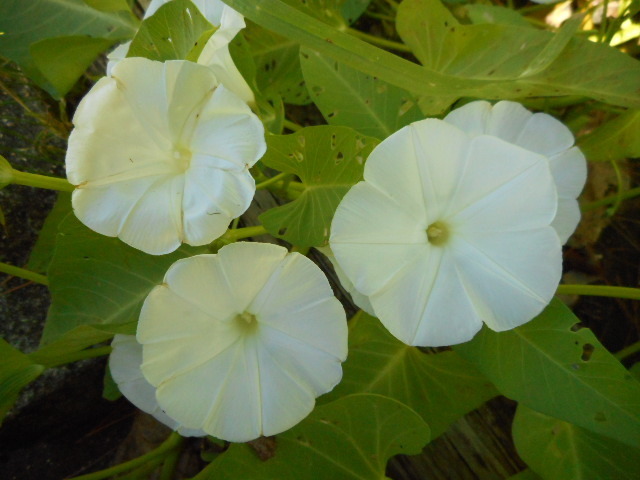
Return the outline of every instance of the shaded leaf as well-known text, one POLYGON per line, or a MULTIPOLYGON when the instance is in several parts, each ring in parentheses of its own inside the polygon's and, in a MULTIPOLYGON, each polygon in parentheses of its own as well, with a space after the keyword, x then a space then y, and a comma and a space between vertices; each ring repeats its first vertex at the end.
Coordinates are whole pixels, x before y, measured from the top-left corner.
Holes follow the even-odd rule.
POLYGON ((519 404, 513 424, 513 437, 518 453, 531 469, 538 473, 543 479, 582 480, 600 479, 615 480, 632 480, 640 478, 640 449, 634 448, 564 421, 536 412, 519 404))
POLYGON ((144 20, 138 32, 133 39, 127 54, 128 57, 143 57, 158 61, 189 59, 195 61, 209 38, 216 29, 202 14, 190 0, 174 0, 163 5, 150 17, 144 20))
POLYGON ((29 270, 41 273, 46 273, 54 251, 56 238, 58 233, 59 226, 66 216, 72 212, 71 201, 71 194, 66 192, 59 192, 58 197, 51 211, 47 217, 37 239, 36 243, 31 252, 26 268, 29 270))
POLYGON ((526 324, 513 330, 498 333, 485 328, 470 342, 455 347, 455 351, 477 366, 480 371, 495 384, 502 394, 540 412, 562 419, 633 446, 640 446, 640 384, 601 344, 589 329, 576 327, 579 321, 567 307, 555 299, 538 317, 526 324))
POLYGON ((626 112, 602 125, 588 135, 581 137, 578 141, 578 145, 589 161, 610 161, 619 160, 625 158, 636 158, 640 157, 640 135, 637 134, 640 129, 640 110, 630 110, 626 112))
POLYGON ((340 8, 340 12, 347 23, 350 24, 354 23, 366 10, 371 2, 371 0, 342 0, 340 8))
POLYGON ((349 356, 343 366, 343 379, 333 392, 328 394, 326 400, 331 400, 350 393, 373 393, 393 398, 410 407, 430 425, 432 439, 445 432, 454 421, 498 394, 495 388, 468 362, 452 351, 430 354, 424 353, 416 347, 409 346, 395 339, 376 318, 361 312, 349 321, 349 356))
POLYGON ((318 107, 329 124, 347 126, 353 128, 362 134, 384 139, 402 127, 412 122, 424 118, 411 94, 376 78, 358 71, 312 50, 302 49, 300 59, 305 80, 312 99, 318 107))
POLYGON ((128 0, 83 0, 86 4, 95 9, 106 12, 131 11, 131 9, 127 1, 128 0))
POLYGON ((358 134, 348 127, 317 126, 304 128, 294 134, 267 137, 268 150, 261 161, 267 166, 283 172, 295 174, 301 179, 304 188, 299 197, 292 202, 269 210, 260 216, 260 220, 270 234, 299 246, 318 246, 327 245, 331 222, 338 204, 349 189, 362 178, 365 160, 378 141, 358 134))
POLYGON ((302 479, 309 480, 346 480, 353 479, 368 480, 385 478, 386 461, 392 456, 398 454, 418 454, 429 439, 429 428, 415 412, 397 401, 377 395, 351 395, 316 408, 308 417, 295 427, 276 436, 276 448, 272 457, 265 461, 260 460, 251 446, 244 444, 234 444, 222 455, 196 476, 193 480, 224 480, 228 479, 259 480, 263 479, 294 480, 302 479))
MULTIPOLYGON (((0 37, 0 55, 7 57, 22 67, 29 77, 54 96, 59 97, 66 93, 55 88, 37 68, 30 50, 32 44, 57 37, 85 38, 92 53, 95 53, 97 45, 96 39, 110 40, 112 42, 129 39, 134 35, 139 22, 131 12, 105 12, 93 9, 82 0, 3 0, 0 4, 0 32, 5 32, 0 37)), ((62 55, 61 51, 55 62, 68 64, 70 69, 77 72, 78 63, 73 55, 62 55)), ((47 68, 62 70, 64 65, 47 65, 47 68)), ((40 66, 44 64, 45 58, 40 58, 40 66)), ((109 45, 106 41, 103 45, 109 45)))
POLYGON ((0 363, 0 425, 15 402, 21 389, 40 375, 44 370, 44 366, 33 363, 28 357, 18 350, 13 347, 3 339, 0 338, 0 357, 2 360, 0 363))
POLYGON ((513 9, 494 5, 469 4, 462 7, 470 21, 474 24, 491 23, 506 24, 532 28, 530 24, 520 13, 513 9))
POLYGON ((81 325, 112 325, 136 322, 143 301, 148 293, 155 285, 160 284, 168 267, 178 259, 207 251, 206 247, 193 247, 183 246, 171 254, 160 256, 148 255, 125 244, 118 239, 104 236, 92 231, 79 222, 74 215, 68 215, 61 224, 48 274, 52 299, 43 334, 42 344, 46 344, 58 339, 64 334, 81 325))

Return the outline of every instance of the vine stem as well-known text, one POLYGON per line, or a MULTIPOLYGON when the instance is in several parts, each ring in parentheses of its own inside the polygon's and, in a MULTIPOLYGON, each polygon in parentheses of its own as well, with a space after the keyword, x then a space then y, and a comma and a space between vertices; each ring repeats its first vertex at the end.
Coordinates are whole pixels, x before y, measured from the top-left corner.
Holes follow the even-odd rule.
POLYGON ((260 235, 267 234, 267 230, 261 225, 256 226, 246 227, 230 230, 229 230, 216 241, 225 244, 232 243, 237 241, 243 239, 260 235))
POLYGON ((53 177, 23 172, 13 169, 11 172, 12 178, 11 183, 15 184, 47 189, 68 192, 72 192, 76 187, 63 178, 53 177))
POLYGON ((573 295, 598 296, 640 300, 640 289, 636 288, 597 285, 559 285, 556 294, 573 295))
POLYGON ((276 175, 256 185, 256 190, 259 190, 264 189, 281 181, 283 181, 292 174, 284 172, 276 175))
POLYGON ((622 360, 635 354, 640 351, 640 340, 630 345, 615 353, 614 355, 618 360, 622 360))
POLYGON ((293 132, 296 132, 302 129, 303 127, 299 125, 292 121, 285 118, 284 120, 283 118, 283 126, 293 132))
POLYGON ((124 463, 93 473, 74 477, 69 480, 100 480, 108 478, 118 474, 132 470, 149 462, 160 463, 161 457, 165 454, 181 447, 184 440, 178 433, 172 432, 170 436, 156 449, 146 454, 124 463))
POLYGON ((624 200, 640 196, 640 187, 636 187, 625 191, 608 196, 596 201, 584 204, 581 208, 582 211, 585 212, 593 210, 599 207, 605 206, 616 203, 616 201, 620 200, 624 200))
POLYGON ((22 278, 40 284, 49 286, 49 282, 46 276, 39 274, 29 270, 17 267, 1 262, 0 263, 0 272, 5 273, 12 276, 22 278))
POLYGON ((381 47, 403 52, 410 52, 412 51, 407 45, 380 37, 363 32, 349 27, 348 32, 351 34, 367 42, 381 47))

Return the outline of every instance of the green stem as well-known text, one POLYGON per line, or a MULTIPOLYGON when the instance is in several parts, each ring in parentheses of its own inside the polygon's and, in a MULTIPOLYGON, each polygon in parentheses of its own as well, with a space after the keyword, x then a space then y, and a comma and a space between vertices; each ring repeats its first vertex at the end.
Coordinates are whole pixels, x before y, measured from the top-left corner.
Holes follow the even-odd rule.
POLYGON ((47 277, 43 275, 21 268, 17 267, 1 262, 0 263, 0 272, 8 274, 15 277, 19 277, 40 284, 45 285, 49 285, 47 277))
POLYGON ((24 172, 19 171, 12 169, 11 173, 13 177, 12 183, 19 185, 24 185, 34 187, 67 192, 72 192, 75 187, 66 180, 62 178, 52 177, 24 172))
POLYGON ((169 454, 164 461, 160 475, 159 480, 172 480, 174 476, 175 470, 182 451, 181 449, 176 449, 169 454))
POLYGON ((292 174, 284 172, 276 175, 256 185, 256 190, 259 190, 264 189, 275 184, 285 180, 286 178, 291 176, 292 174))
POLYGON ((581 206, 581 210, 584 212, 590 211, 601 207, 616 203, 619 200, 624 200, 635 197, 640 196, 640 187, 636 187, 625 191, 608 196, 596 201, 587 203, 581 206))
POLYGON ((621 287, 598 285, 559 285, 556 294, 573 295, 598 296, 631 299, 636 300, 640 300, 640 288, 621 287))
POLYGON ((162 456, 168 452, 170 452, 182 446, 183 440, 181 436, 174 431, 158 448, 146 454, 134 459, 100 471, 85 475, 75 477, 69 480, 100 480, 108 478, 121 473, 129 471, 151 462, 160 463, 162 456))
MULTIPOLYGON (((54 360, 50 362, 41 362, 45 367, 50 368, 86 359, 109 355, 112 350, 112 346, 104 346, 102 347, 91 348, 75 352, 56 356, 54 360)), ((37 360, 37 351, 33 353, 36 354, 33 360, 37 360)))
POLYGON ((410 52, 412 51, 409 47, 404 44, 373 35, 357 30, 358 29, 349 28, 348 31, 351 34, 367 42, 381 47, 403 52, 410 52))
POLYGON ((614 354, 617 359, 621 361, 639 352, 640 350, 640 340, 626 347, 614 354))
POLYGON ((219 238, 216 242, 221 241, 225 244, 232 243, 242 239, 248 238, 261 235, 268 233, 262 225, 257 225, 259 226, 254 226, 235 229, 236 230, 228 230, 223 236, 219 238))
POLYGON ((283 126, 288 129, 294 132, 296 132, 302 129, 303 127, 285 118, 284 120, 283 118, 283 126))

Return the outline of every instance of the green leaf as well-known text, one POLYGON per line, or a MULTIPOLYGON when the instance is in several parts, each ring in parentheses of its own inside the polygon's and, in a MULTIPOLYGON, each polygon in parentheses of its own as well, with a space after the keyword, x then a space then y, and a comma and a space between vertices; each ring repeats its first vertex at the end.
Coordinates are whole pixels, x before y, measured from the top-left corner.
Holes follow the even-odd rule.
POLYGON ((59 192, 58 197, 53 208, 47 217, 39 234, 35 245, 31 252, 26 268, 32 271, 42 273, 46 273, 54 251, 56 239, 60 223, 72 212, 71 199, 71 194, 66 192, 59 192))
POLYGON ((113 401, 118 399, 123 396, 118 386, 113 378, 108 363, 105 369, 105 373, 103 379, 103 391, 102 395, 106 400, 113 401))
POLYGON ((507 480, 540 480, 541 478, 536 473, 529 469, 526 469, 516 474, 507 478, 507 480))
POLYGON ((83 0, 86 4, 95 9, 100 11, 107 12, 131 11, 130 7, 127 0, 83 0))
POLYGON ((371 2, 371 0, 342 0, 340 8, 340 12, 345 20, 349 24, 353 24, 366 10, 371 2))
POLYGON ((300 59, 305 80, 312 99, 318 107, 329 124, 347 126, 353 128, 362 134, 384 139, 402 127, 412 122, 424 118, 411 94, 376 78, 358 71, 312 50, 302 49, 300 59))
POLYGON ((251 446, 244 444, 234 444, 222 455, 197 476, 193 480, 224 480, 228 479, 259 480, 275 479, 282 480, 304 479, 309 480, 343 480, 356 479, 361 480, 384 479, 387 459, 397 454, 418 454, 429 439, 429 428, 415 412, 397 401, 377 395, 351 395, 317 408, 301 423, 276 437, 276 447, 273 457, 265 461, 260 460, 251 446))
POLYGON ((113 325, 80 325, 66 332, 54 341, 43 346, 28 355, 31 360, 49 368, 68 363, 69 359, 75 358, 75 354, 91 346, 110 340, 116 333, 129 334, 135 334, 136 330, 136 322, 113 325))
MULTIPOLYGON (((104 12, 91 8, 81 0, 3 0, 0 4, 0 37, 0 54, 17 63, 38 84, 57 98, 67 92, 58 91, 38 69, 31 54, 31 45, 44 40, 59 37, 81 37, 87 39, 87 46, 95 54, 96 46, 96 39, 108 40, 112 42, 126 40, 132 37, 137 29, 138 21, 132 13, 124 11, 116 12, 104 12)), ((70 69, 77 71, 78 63, 74 56, 60 52, 56 61, 69 65, 70 69)), ((64 69, 64 65, 54 66, 48 65, 49 69, 55 68, 64 69)))
POLYGON ((640 449, 631 447, 571 424, 534 411, 519 404, 513 424, 513 437, 517 451, 527 465, 544 479, 581 480, 601 479, 614 480, 632 480, 640 478, 640 449))
POLYGON ((0 363, 0 426, 8 412, 15 402, 21 389, 39 376, 44 370, 44 366, 33 363, 28 357, 18 350, 13 347, 3 339, 0 338, 0 357, 2 360, 0 363))
POLYGON ((0 155, 0 189, 1 189, 8 185, 13 183, 14 179, 13 169, 7 159, 0 155))
POLYGON ((361 312, 349 321, 349 356, 343 366, 343 378, 340 384, 326 396, 328 401, 352 393, 374 393, 392 398, 410 407, 430 425, 432 440, 444 433, 454 421, 498 394, 494 387, 468 362, 452 351, 430 354, 424 353, 416 347, 409 346, 395 339, 376 318, 361 312))
POLYGON ((492 23, 513 25, 532 28, 527 20, 519 13, 515 10, 508 8, 492 5, 471 4, 463 6, 463 9, 472 24, 492 23))
POLYGON ((300 105, 306 105, 311 101, 305 85, 300 64, 298 43, 262 28, 249 21, 247 27, 243 32, 251 50, 256 67, 256 82, 260 90, 264 92, 273 92, 282 96, 285 103, 300 105))
POLYGON ((640 384, 600 343, 589 329, 576 327, 579 321, 567 307, 555 299, 538 317, 526 324, 513 330, 498 333, 485 328, 470 342, 455 347, 455 351, 476 365, 481 372, 495 384, 502 394, 538 411, 575 424, 595 432, 634 446, 640 446, 640 384))
POLYGON ((158 61, 192 59, 200 53, 206 42, 216 29, 202 14, 190 0, 174 0, 163 5, 150 17, 144 20, 137 33, 133 39, 127 55, 129 57, 143 57, 158 61))
POLYGON ((160 256, 148 255, 125 244, 116 238, 107 237, 91 231, 77 220, 74 215, 68 215, 62 223, 56 241, 56 247, 48 272, 52 301, 44 329, 42 343, 46 344, 58 339, 64 334, 81 325, 112 325, 123 324, 137 321, 141 305, 149 291, 156 285, 160 284, 168 267, 178 259, 207 251, 206 246, 198 248, 183 246, 171 254, 160 256))
POLYGON ((294 134, 267 137, 267 152, 262 159, 263 164, 280 171, 297 175, 303 183, 304 189, 299 197, 292 202, 269 210, 258 217, 268 232, 297 246, 322 246, 328 243, 331 222, 336 209, 342 198, 353 185, 362 179, 365 160, 378 141, 373 138, 363 136, 346 127, 317 126, 304 128, 294 134))
POLYGON ((613 161, 628 158, 635 158, 640 157, 640 137, 637 132, 640 131, 640 110, 630 110, 626 112, 602 125, 588 135, 581 137, 578 141, 578 145, 585 155, 590 161, 613 161))

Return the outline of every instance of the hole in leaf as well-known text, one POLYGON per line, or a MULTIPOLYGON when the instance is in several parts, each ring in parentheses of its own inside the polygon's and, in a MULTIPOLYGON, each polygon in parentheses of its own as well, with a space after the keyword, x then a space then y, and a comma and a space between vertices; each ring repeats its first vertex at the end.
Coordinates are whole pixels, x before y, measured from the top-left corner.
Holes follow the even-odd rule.
POLYGON ((324 92, 324 88, 321 86, 317 86, 317 85, 312 87, 312 90, 314 94, 318 95, 324 92))
POLYGON ((337 111, 332 111, 334 112, 331 112, 327 114, 327 118, 333 118, 337 113, 337 111))
POLYGON ((335 163, 337 165, 341 163, 344 159, 344 155, 343 153, 339 151, 336 156, 335 163))
POLYGON ((278 232, 279 235, 285 235, 287 231, 287 227, 283 227, 279 229, 278 232))
POLYGON ((570 327, 570 329, 572 332, 576 332, 585 327, 580 323, 579 322, 574 324, 570 327))
POLYGON ((337 142, 337 138, 335 134, 332 134, 331 137, 331 148, 332 150, 336 148, 337 142))
POLYGON ((571 368, 575 370, 579 370, 580 369, 580 365, 575 363, 571 365, 571 368))
POLYGON ((589 361, 595 348, 592 344, 587 343, 583 345, 583 350, 582 354, 581 359, 586 362, 589 361))

